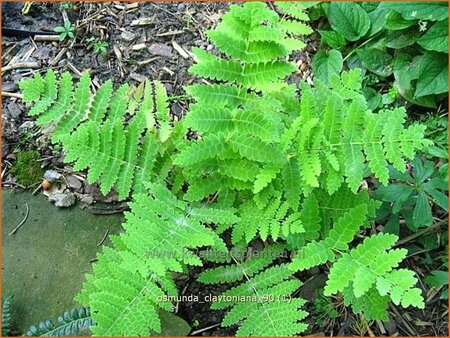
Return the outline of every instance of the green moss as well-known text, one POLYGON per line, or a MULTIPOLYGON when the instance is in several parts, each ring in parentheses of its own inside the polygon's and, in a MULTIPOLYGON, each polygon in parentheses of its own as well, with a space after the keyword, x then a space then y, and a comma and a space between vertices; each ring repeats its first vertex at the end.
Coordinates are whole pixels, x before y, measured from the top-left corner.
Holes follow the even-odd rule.
POLYGON ((17 160, 13 166, 12 173, 19 183, 25 186, 29 186, 41 181, 44 173, 38 161, 40 157, 38 151, 23 151, 18 153, 17 160))

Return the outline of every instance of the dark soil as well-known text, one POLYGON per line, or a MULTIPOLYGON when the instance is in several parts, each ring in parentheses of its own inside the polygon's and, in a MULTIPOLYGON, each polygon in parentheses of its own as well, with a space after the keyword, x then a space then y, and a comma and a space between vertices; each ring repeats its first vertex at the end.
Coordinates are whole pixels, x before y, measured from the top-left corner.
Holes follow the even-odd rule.
MULTIPOLYGON (((40 65, 37 69, 14 69, 3 73, 2 90, 14 96, 2 96, 2 186, 9 187, 20 186, 11 172, 19 151, 34 149, 39 151, 43 168, 71 174, 71 168, 64 164, 60 149, 51 146, 46 138, 41 135, 32 118, 26 116, 26 107, 14 94, 19 93, 18 82, 36 72, 44 73, 49 67, 58 72, 69 71, 76 78, 85 70, 89 70, 95 85, 111 78, 116 83, 127 83, 137 85, 147 79, 157 79, 163 82, 169 95, 183 95, 185 86, 197 80, 187 71, 193 60, 190 51, 195 46, 210 50, 214 49, 205 36, 205 31, 215 25, 230 5, 225 2, 199 3, 117 3, 76 2, 63 8, 60 3, 45 3, 33 2, 29 14, 21 14, 23 3, 2 3, 2 26, 8 28, 52 33, 53 28, 62 25, 64 14, 76 28, 76 39, 62 42, 52 41, 34 41, 31 37, 17 36, 4 36, 2 42, 2 67, 11 63, 39 61, 40 65), (108 42, 107 54, 95 55, 90 38, 108 42), (132 25, 133 21, 149 17, 151 23, 145 26, 132 25), (174 46, 179 46, 188 54, 183 56, 174 46)), ((432 295, 425 311, 392 310, 389 323, 364 323, 341 304, 339 299, 334 300, 340 312, 336 320, 317 321, 317 312, 310 302, 307 309, 313 315, 308 317, 309 329, 307 334, 331 335, 397 335, 404 336, 425 335, 430 336, 447 335, 447 305, 438 299, 438 295, 432 295)), ((224 312, 210 310, 208 302, 180 302, 177 313, 192 326, 193 331, 221 323, 224 312)), ((201 269, 194 269, 187 275, 178 277, 179 292, 185 295, 197 295, 201 299, 210 294, 217 295, 230 286, 204 286, 195 281, 201 269)), ((291 57, 301 70, 289 78, 290 82, 297 82, 301 79, 310 82, 312 77, 310 70, 311 59, 320 45, 315 32, 309 39, 307 49, 291 57)), ((300 276, 305 283, 301 296, 310 300, 316 299, 316 289, 323 286, 323 271, 317 269, 300 276)), ((95 200, 102 199, 107 202, 115 202, 117 197, 113 194, 103 198, 96 187, 83 182, 77 192, 83 196, 92 195, 95 200)), ((216 326, 197 335, 225 336, 234 335, 236 327, 226 328, 216 326)), ((182 99, 171 102, 171 113, 179 118, 187 112, 187 103, 182 99)), ((423 285, 426 295, 431 292, 423 285)))

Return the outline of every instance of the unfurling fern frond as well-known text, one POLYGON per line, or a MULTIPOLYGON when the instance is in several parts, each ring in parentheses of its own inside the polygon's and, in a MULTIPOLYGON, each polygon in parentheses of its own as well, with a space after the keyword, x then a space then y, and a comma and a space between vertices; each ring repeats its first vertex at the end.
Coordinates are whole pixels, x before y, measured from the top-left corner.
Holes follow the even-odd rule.
POLYGON ((158 307, 168 311, 174 310, 169 297, 178 295, 172 272, 182 272, 185 265, 201 265, 201 260, 193 250, 207 245, 218 251, 226 252, 226 247, 222 240, 204 224, 214 221, 218 224, 233 221, 233 214, 231 210, 219 211, 215 215, 206 209, 192 207, 179 200, 161 183, 151 184, 149 194, 134 194, 134 201, 130 203, 131 211, 125 214, 126 221, 123 225, 124 233, 112 239, 114 248, 105 248, 98 256, 98 261, 94 266, 92 274, 87 276, 82 292, 77 296, 77 300, 83 304, 89 305, 95 325, 91 328, 94 334, 102 336, 125 335, 148 336, 150 330, 160 332, 161 328, 157 311, 158 307))
POLYGON ((53 71, 49 69, 44 79, 39 74, 30 79, 19 82, 26 102, 35 102, 28 114, 37 116, 37 124, 44 126, 53 125, 52 142, 61 142, 67 154, 65 161, 74 164, 74 170, 88 169, 88 183, 99 181, 102 193, 106 194, 114 187, 118 190, 120 199, 126 199, 132 190, 139 192, 143 191, 143 184, 152 180, 154 163, 162 146, 169 138, 172 132, 166 94, 163 85, 158 81, 142 83, 134 92, 128 85, 122 85, 114 92, 111 81, 105 82, 93 95, 90 90, 90 73, 84 72, 74 91, 71 76, 64 72, 58 80, 53 71))
POLYGON ((307 312, 301 309, 305 301, 300 298, 290 296, 303 284, 291 274, 286 265, 272 265, 274 260, 279 256, 283 246, 273 245, 257 253, 253 257, 241 262, 235 259, 235 264, 220 267, 203 272, 199 277, 199 281, 205 283, 226 283, 238 281, 242 284, 229 289, 215 298, 211 308, 216 309, 231 308, 222 321, 222 326, 240 325, 235 335, 240 336, 293 336, 306 330, 307 325, 300 321, 307 316, 307 312))
POLYGON ((65 311, 63 315, 58 317, 57 324, 50 320, 47 320, 36 325, 30 327, 25 334, 25 336, 75 336, 84 335, 90 332, 89 330, 93 323, 90 313, 89 308, 80 308, 78 309, 74 308, 69 311, 65 311))

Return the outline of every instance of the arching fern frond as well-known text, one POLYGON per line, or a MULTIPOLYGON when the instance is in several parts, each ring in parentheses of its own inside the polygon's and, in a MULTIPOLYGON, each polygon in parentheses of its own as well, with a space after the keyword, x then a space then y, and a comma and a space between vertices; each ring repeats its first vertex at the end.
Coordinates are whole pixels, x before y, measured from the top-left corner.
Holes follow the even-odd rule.
POLYGON ((394 163, 398 168, 404 163, 402 158, 408 158, 418 150, 423 149, 430 142, 424 139, 425 125, 412 125, 406 128, 403 125, 406 114, 404 108, 397 108, 393 110, 383 110, 377 114, 372 112, 368 109, 366 101, 360 91, 361 72, 358 68, 347 72, 343 72, 341 77, 334 75, 332 81, 332 88, 328 88, 323 84, 318 82, 315 89, 302 84, 302 96, 300 117, 297 123, 292 124, 281 137, 285 149, 290 146, 288 151, 298 159, 300 167, 300 175, 302 179, 302 191, 307 193, 313 188, 319 186, 319 182, 325 182, 324 187, 331 194, 337 190, 345 180, 353 192, 357 191, 363 178, 366 164, 383 185, 388 183, 389 173, 387 169, 387 163, 394 163), (324 102, 321 97, 328 97, 324 102))
POLYGON ((152 180, 154 165, 159 150, 164 157, 163 144, 167 143, 172 131, 166 93, 162 84, 157 81, 147 81, 133 91, 125 84, 113 91, 112 81, 106 81, 93 95, 90 90, 90 73, 84 72, 74 91, 71 75, 64 72, 58 80, 53 71, 49 70, 44 79, 39 75, 20 82, 20 87, 27 102, 35 102, 28 114, 37 116, 37 123, 42 126, 53 126, 52 142, 61 142, 66 153, 65 162, 74 163, 74 170, 88 169, 88 182, 93 183, 99 180, 102 194, 106 194, 113 188, 117 189, 120 199, 127 198, 132 190, 141 191, 144 183, 152 180), (124 122, 128 113, 128 122, 124 122))
POLYGON ((74 308, 68 311, 65 311, 63 315, 58 317, 56 325, 52 320, 47 320, 36 325, 30 327, 25 334, 25 336, 71 336, 84 335, 90 332, 90 328, 93 324, 89 309, 83 307, 78 309, 74 308))
POLYGON ((206 210, 194 208, 179 200, 162 184, 151 184, 149 194, 134 194, 134 201, 130 204, 131 212, 126 213, 126 221, 123 226, 125 232, 113 238, 114 248, 105 248, 98 256, 98 262, 94 264, 93 273, 87 276, 82 292, 77 296, 77 300, 90 306, 95 325, 91 328, 93 333, 100 336, 129 335, 148 336, 150 330, 160 332, 161 328, 157 311, 158 307, 168 311, 173 310, 173 304, 163 296, 177 296, 177 291, 171 272, 182 272, 185 265, 201 265, 201 261, 194 250, 200 247, 209 246, 219 251, 226 251, 225 245, 219 237, 205 225, 212 220, 216 222, 228 222, 234 217, 230 210, 220 213, 223 218, 212 217, 206 210))
POLYGON ((319 241, 310 242, 300 249, 289 267, 293 271, 308 269, 326 263, 333 263, 328 278, 324 293, 326 295, 331 295, 339 292, 343 292, 346 302, 355 306, 356 312, 364 313, 367 319, 381 319, 385 318, 387 302, 385 296, 389 295, 393 302, 404 307, 412 306, 423 308, 423 300, 419 289, 413 288, 417 281, 412 271, 402 269, 394 270, 405 257, 407 252, 405 249, 391 249, 397 240, 396 236, 388 234, 379 234, 366 238, 363 243, 359 245, 354 249, 350 250, 348 245, 359 231, 361 225, 367 216, 367 208, 366 204, 361 204, 346 212, 337 221, 326 237, 319 241), (365 304, 360 300, 375 291, 379 294, 368 297, 379 300, 365 304), (384 308, 380 308, 380 304, 384 304, 384 308))
POLYGON ((268 247, 247 260, 243 261, 235 260, 235 264, 228 265, 204 272, 199 276, 199 281, 205 283, 224 283, 240 281, 239 285, 229 289, 215 298, 211 308, 216 309, 231 308, 222 321, 223 326, 239 325, 236 336, 293 336, 306 330, 307 325, 300 321, 307 316, 307 312, 301 309, 305 301, 300 298, 292 298, 291 295, 303 284, 294 277, 286 265, 274 265, 269 267, 279 255, 283 247, 278 245, 268 247), (221 278, 217 278, 220 274, 221 278))
POLYGON ((351 285, 354 297, 358 298, 365 295, 374 285, 380 296, 389 295, 394 304, 404 307, 414 306, 420 308, 424 308, 424 304, 420 289, 414 287, 417 281, 412 271, 404 269, 395 269, 407 254, 407 249, 392 249, 392 247, 398 239, 397 236, 389 234, 379 234, 365 239, 364 242, 348 252, 343 254, 332 266, 327 283, 324 290, 324 294, 329 295, 339 292, 343 292, 348 285, 351 285))

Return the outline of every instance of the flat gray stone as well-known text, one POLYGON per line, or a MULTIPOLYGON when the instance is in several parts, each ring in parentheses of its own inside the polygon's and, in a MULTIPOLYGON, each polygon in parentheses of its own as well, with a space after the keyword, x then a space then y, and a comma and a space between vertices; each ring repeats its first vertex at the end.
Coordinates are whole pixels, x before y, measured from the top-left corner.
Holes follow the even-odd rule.
POLYGON ((75 204, 76 200, 76 196, 72 193, 56 193, 49 196, 49 201, 55 203, 55 206, 60 207, 66 208, 71 206, 75 204))
POLYGON ((133 41, 136 37, 136 35, 134 33, 126 31, 125 31, 121 33, 121 37, 124 41, 129 42, 133 41))
POLYGON ((152 55, 156 55, 166 57, 171 57, 173 56, 172 47, 169 46, 161 43, 154 43, 149 47, 149 51, 152 55))
POLYGON ((72 175, 68 175, 67 177, 66 175, 66 180, 69 187, 74 189, 78 191, 79 190, 82 188, 82 182, 76 177, 72 175))

